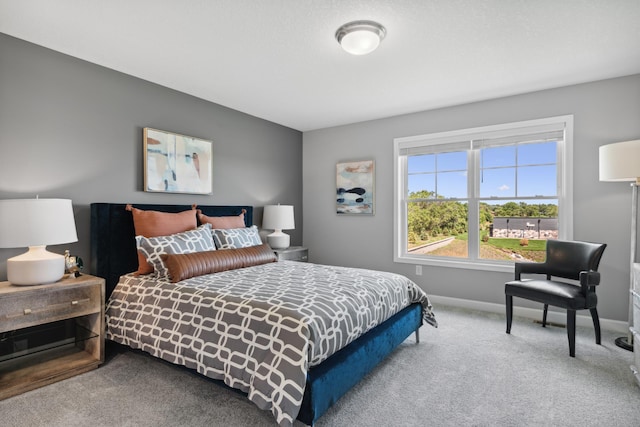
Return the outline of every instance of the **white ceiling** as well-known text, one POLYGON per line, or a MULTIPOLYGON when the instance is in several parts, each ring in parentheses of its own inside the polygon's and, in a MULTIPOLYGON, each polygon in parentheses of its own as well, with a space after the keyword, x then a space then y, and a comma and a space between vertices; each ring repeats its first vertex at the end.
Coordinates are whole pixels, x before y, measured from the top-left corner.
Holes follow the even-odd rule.
POLYGON ((0 32, 302 131, 311 130, 602 79, 640 73, 640 0, 186 0, 0 0, 0 32), (362 19, 375 20, 386 26, 387 35, 378 50, 367 56, 352 56, 341 50, 334 37, 335 30, 346 22, 362 19))

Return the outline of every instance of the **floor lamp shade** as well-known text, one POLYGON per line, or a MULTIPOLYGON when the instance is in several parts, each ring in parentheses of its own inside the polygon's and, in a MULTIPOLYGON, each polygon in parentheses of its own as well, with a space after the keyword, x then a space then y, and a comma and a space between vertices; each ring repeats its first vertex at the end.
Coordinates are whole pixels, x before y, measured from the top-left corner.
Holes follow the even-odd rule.
POLYGON ((281 231, 295 228, 293 205, 270 205, 264 207, 263 220, 262 227, 266 229, 274 230, 275 231, 267 236, 267 241, 270 246, 275 249, 282 249, 290 246, 290 236, 281 231))
POLYGON ((46 250, 47 245, 65 244, 77 241, 77 235, 71 199, 13 199, 11 200, 0 200, 0 248, 12 248, 29 247, 27 252, 7 260, 7 277, 9 282, 16 285, 34 285, 55 282, 64 276, 65 260, 63 255, 52 253, 46 250))
MULTIPOLYGON (((636 261, 637 241, 637 219, 638 185, 640 185, 640 140, 627 141, 610 144, 599 147, 599 177, 600 181, 613 181, 632 182, 631 232, 630 269, 630 286, 628 322, 630 327, 632 326, 633 316, 633 301, 631 295, 633 288, 633 266, 636 261)), ((628 350, 633 351, 633 334, 629 331, 626 337, 617 338, 615 342, 620 347, 628 350)))
POLYGON ((600 146, 599 151, 599 175, 600 181, 637 181, 640 176, 640 139, 631 141, 621 142, 600 146))

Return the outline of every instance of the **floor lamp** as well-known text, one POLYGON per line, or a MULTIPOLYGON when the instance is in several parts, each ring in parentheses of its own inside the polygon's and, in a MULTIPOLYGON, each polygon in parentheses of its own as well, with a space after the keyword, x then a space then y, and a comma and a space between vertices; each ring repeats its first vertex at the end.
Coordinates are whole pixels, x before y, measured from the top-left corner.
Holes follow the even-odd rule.
MULTIPOLYGON (((637 216, 638 188, 640 184, 640 139, 631 141, 621 142, 600 146, 599 151, 599 177, 600 181, 631 181, 632 195, 631 228, 630 274, 629 312, 628 317, 629 329, 632 325, 633 319, 633 300, 631 292, 633 289, 633 281, 634 263, 636 262, 637 240, 637 216)), ((633 335, 630 328, 626 337, 620 337, 615 340, 616 345, 629 351, 633 351, 633 335)))

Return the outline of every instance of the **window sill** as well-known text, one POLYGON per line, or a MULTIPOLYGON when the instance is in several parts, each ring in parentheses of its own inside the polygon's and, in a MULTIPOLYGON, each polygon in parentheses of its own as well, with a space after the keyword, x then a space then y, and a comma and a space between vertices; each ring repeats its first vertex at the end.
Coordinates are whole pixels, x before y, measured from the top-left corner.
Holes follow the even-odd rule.
POLYGON ((394 262, 418 265, 427 265, 432 266, 452 268, 502 272, 513 273, 514 269, 514 262, 508 262, 492 261, 486 260, 478 261, 464 260, 452 258, 433 259, 429 259, 419 256, 404 255, 404 256, 394 256, 394 262))

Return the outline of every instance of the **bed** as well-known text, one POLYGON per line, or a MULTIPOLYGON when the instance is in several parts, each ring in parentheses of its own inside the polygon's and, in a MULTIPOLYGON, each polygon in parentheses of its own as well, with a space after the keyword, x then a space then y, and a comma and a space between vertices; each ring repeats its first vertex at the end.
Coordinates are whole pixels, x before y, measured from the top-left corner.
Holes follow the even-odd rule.
MULTIPOLYGON (((277 360, 291 360, 296 372, 294 376, 304 375, 300 387, 285 374, 285 386, 278 386, 278 397, 266 402, 261 390, 252 389, 254 380, 260 388, 259 381, 253 377, 245 382, 231 383, 216 368, 215 363, 204 362, 201 355, 185 355, 182 347, 162 348, 130 338, 132 334, 122 325, 131 324, 130 320, 112 320, 106 337, 174 363, 183 365, 241 390, 259 407, 270 410, 280 425, 292 425, 294 418, 307 425, 313 425, 322 414, 410 335, 415 332, 418 342, 418 330, 425 320, 433 326, 437 326, 427 297, 413 284, 414 302, 396 308, 390 316, 354 339, 341 337, 348 343, 335 352, 321 348, 325 340, 313 341, 306 347, 279 354, 277 360), (296 397, 294 404, 286 400, 290 391, 296 397), (293 353, 306 357, 303 363, 294 358, 293 353)), ((353 275, 360 284, 360 270, 293 262, 267 262, 246 268, 221 271, 214 274, 202 275, 174 283, 146 281, 146 275, 136 276, 130 273, 138 269, 138 258, 132 214, 125 204, 95 203, 91 205, 91 274, 105 278, 112 319, 118 318, 121 306, 135 304, 130 300, 138 295, 154 293, 158 295, 171 294, 180 301, 184 299, 214 301, 208 300, 212 287, 219 286, 227 293, 228 282, 257 283, 262 275, 292 278, 285 281, 292 282, 299 277, 326 276, 336 277, 333 281, 348 280, 353 275), (159 287, 152 291, 150 285, 159 287), (123 305, 122 299, 130 301, 123 305)), ((244 211, 244 226, 253 226, 253 206, 198 206, 202 214, 211 217, 233 217, 244 211)), ((135 204, 136 209, 177 214, 194 208, 188 205, 135 204)), ((196 309, 183 310, 219 318, 224 310, 208 312, 203 307, 216 306, 218 299, 212 303, 202 304, 196 309)), ((260 309, 286 317, 284 324, 292 320, 288 306, 273 308, 261 305, 260 309)), ((280 340, 293 347, 299 335, 314 335, 303 326, 304 334, 284 332, 280 340)), ((363 281, 396 280, 408 279, 390 273, 370 272, 375 275, 363 281)), ((245 325, 257 315, 253 312, 236 323, 245 325)), ((166 330, 160 333, 174 335, 177 327, 173 325, 166 330)), ((254 292, 259 296, 270 289, 266 286, 254 292)), ((190 312, 190 323, 202 324, 202 318, 195 320, 190 312)), ((165 256, 164 261, 168 265, 173 258, 165 256)), ((176 338, 180 345, 188 338, 176 338)), ((337 346, 332 340, 326 347, 337 346)), ((154 306, 145 310, 160 310, 154 306)), ((262 383, 272 383, 273 378, 262 383)), ((257 334, 259 327, 250 334, 257 334)), ((236 249, 232 249, 225 254, 230 254, 236 249)))

